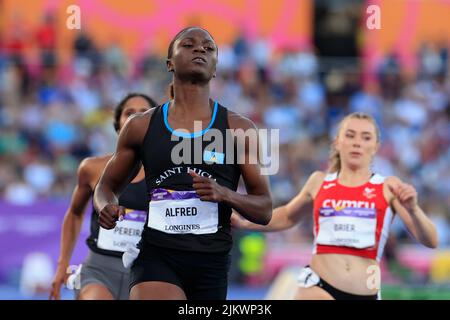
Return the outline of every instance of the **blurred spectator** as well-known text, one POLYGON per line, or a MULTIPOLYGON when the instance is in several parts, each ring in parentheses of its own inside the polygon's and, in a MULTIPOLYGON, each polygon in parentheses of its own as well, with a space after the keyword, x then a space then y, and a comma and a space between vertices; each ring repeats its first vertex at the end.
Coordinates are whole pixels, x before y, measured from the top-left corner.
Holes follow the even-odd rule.
POLYGON ((55 49, 56 45, 56 26, 54 14, 50 12, 48 12, 44 15, 42 25, 38 27, 35 35, 38 47, 40 51, 41 64, 44 68, 49 67, 55 67, 57 62, 56 59, 55 49))
POLYGON ((128 67, 127 60, 125 55, 118 43, 113 43, 105 51, 103 59, 105 64, 113 73, 122 77, 127 77, 128 67))
POLYGON ((29 299, 40 294, 49 292, 54 269, 51 258, 48 254, 40 252, 32 252, 25 257, 21 273, 20 284, 20 290, 23 295, 29 299))
POLYGON ((378 87, 376 83, 371 83, 363 90, 357 92, 350 97, 349 104, 350 112, 363 112, 368 113, 374 116, 375 120, 380 124, 382 123, 382 111, 383 101, 379 95, 379 91, 378 87))
POLYGON ((244 33, 245 32, 241 30, 238 35, 234 41, 233 48, 234 53, 236 57, 236 61, 238 66, 240 66, 243 61, 248 58, 249 52, 249 44, 247 38, 244 33))
POLYGON ((4 192, 4 199, 12 204, 23 205, 32 205, 34 201, 38 198, 36 193, 32 187, 28 184, 23 181, 17 179, 17 180, 10 183, 6 188, 4 192))
POLYGON ((83 76, 89 76, 95 74, 98 69, 101 65, 101 59, 100 54, 97 49, 93 41, 88 33, 82 29, 81 29, 74 40, 73 46, 74 56, 74 70, 78 75, 83 76))
POLYGON ((445 52, 441 53, 434 43, 428 42, 422 44, 422 46, 419 51, 420 71, 421 75, 425 77, 432 77, 444 72, 445 56, 445 52))
POLYGON ((43 195, 47 194, 50 190, 52 186, 55 179, 55 174, 52 167, 48 163, 41 159, 37 161, 29 164, 25 167, 24 172, 24 177, 26 183, 34 188, 36 193, 43 195))

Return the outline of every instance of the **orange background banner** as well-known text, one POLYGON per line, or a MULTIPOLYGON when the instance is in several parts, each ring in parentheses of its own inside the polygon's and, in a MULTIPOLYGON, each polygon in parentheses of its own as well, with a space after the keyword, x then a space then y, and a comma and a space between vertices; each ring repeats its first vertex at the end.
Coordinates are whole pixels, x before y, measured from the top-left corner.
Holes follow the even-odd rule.
MULTIPOLYGON (((313 0, 286 0, 282 1, 256 0, 112 0, 0 0, 0 27, 5 40, 15 33, 22 32, 27 35, 26 48, 27 53, 33 52, 35 47, 31 33, 41 22, 45 12, 50 11, 56 13, 57 51, 63 58, 68 56, 71 51, 73 40, 78 31, 67 29, 66 23, 70 15, 66 11, 70 5, 79 5, 81 12, 81 29, 92 35, 100 50, 117 42, 130 57, 137 57, 151 50, 165 55, 169 41, 179 30, 188 25, 199 25, 210 31, 219 44, 231 43, 241 31, 250 39, 265 37, 278 49, 302 49, 311 45, 313 28, 313 0)), ((387 53, 396 52, 408 68, 415 68, 415 56, 420 45, 426 41, 437 43, 450 43, 450 0, 368 0, 363 8, 363 23, 360 31, 363 39, 363 55, 368 62, 368 69, 372 68, 387 53), (378 5, 381 10, 381 30, 368 30, 365 25, 366 7, 372 4, 378 5)))
MULTIPOLYGON (((366 8, 370 5, 375 5, 379 6, 381 15, 381 28, 378 30, 369 30, 364 23, 363 28, 363 37, 364 41, 363 50, 363 55, 366 59, 366 70, 369 74, 374 70, 384 56, 388 54, 395 53, 401 61, 406 73, 414 73, 417 67, 417 54, 422 44, 427 43, 438 46, 445 45, 450 46, 450 0, 368 0, 366 8)), ((370 16, 366 13, 366 17, 370 16)))
POLYGON ((172 37, 185 26, 196 25, 207 28, 219 44, 231 43, 241 31, 249 38, 266 37, 277 48, 285 48, 300 49, 310 44, 312 29, 312 2, 308 0, 261 1, 257 0, 207 0, 59 0, 0 0, 3 4, 2 15, 3 34, 6 38, 18 25, 25 30, 29 30, 39 25, 45 12, 50 11, 55 12, 58 37, 58 52, 68 52, 78 30, 69 30, 66 26, 66 22, 70 15, 66 11, 70 5, 79 5, 81 13, 81 28, 92 35, 101 50, 114 43, 119 43, 129 56, 138 56, 148 49, 164 54, 172 37))

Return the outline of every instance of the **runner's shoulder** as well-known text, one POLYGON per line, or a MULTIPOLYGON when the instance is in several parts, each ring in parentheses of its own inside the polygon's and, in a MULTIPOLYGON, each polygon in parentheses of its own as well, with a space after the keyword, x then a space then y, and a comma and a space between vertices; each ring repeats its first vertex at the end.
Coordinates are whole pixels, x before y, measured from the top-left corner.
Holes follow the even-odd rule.
POLYGON ((318 189, 322 184, 327 174, 327 173, 322 171, 316 170, 318 171, 314 171, 309 177, 306 183, 311 189, 318 189))
POLYGON ((107 163, 111 158, 114 154, 105 154, 107 155, 99 156, 95 156, 84 158, 79 165, 78 171, 96 171, 100 169, 103 170, 107 163))
POLYGON ((79 181, 89 181, 98 180, 98 178, 103 171, 107 163, 111 158, 113 154, 108 154, 102 156, 88 157, 82 160, 79 165, 77 173, 79 181))
POLYGON ((134 144, 134 143, 141 144, 143 140, 148 129, 151 118, 156 108, 152 108, 142 113, 137 113, 129 117, 129 118, 124 125, 120 133, 120 136, 126 136, 126 139, 134 144))
POLYGON ((230 127, 230 129, 241 129, 245 130, 250 129, 257 129, 257 127, 253 121, 246 117, 233 111, 228 110, 228 120, 230 127))
POLYGON ((327 174, 326 172, 317 170, 310 175, 309 180, 313 181, 314 182, 323 182, 327 174))
POLYGON ((125 126, 127 126, 131 128, 142 128, 142 126, 146 124, 148 125, 151 118, 156 109, 157 108, 152 108, 142 113, 138 113, 131 115, 125 124, 125 126))

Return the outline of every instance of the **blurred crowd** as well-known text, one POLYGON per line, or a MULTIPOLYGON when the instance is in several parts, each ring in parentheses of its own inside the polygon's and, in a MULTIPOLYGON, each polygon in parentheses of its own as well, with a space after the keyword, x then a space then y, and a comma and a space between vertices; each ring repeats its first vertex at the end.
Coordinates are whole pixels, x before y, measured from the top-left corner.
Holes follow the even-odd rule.
MULTIPOLYGON (((323 64, 314 50, 276 50, 264 39, 251 40, 239 35, 232 44, 219 46, 219 62, 217 76, 212 82, 212 96, 225 106, 250 118, 261 128, 280 128, 280 164, 278 173, 269 177, 275 205, 283 204, 297 193, 313 170, 326 170, 330 144, 335 134, 338 121, 349 112, 362 111, 373 114, 381 129, 382 146, 373 164, 374 170, 384 175, 396 175, 418 188, 420 204, 437 224, 441 245, 450 245, 450 89, 448 47, 442 44, 424 43, 417 53, 417 71, 405 73, 400 60, 393 54, 387 55, 379 66, 375 81, 363 85, 360 61, 346 66, 332 63, 323 64)), ((34 30, 25 32, 19 26, 0 40, 0 198, 6 201, 25 205, 41 198, 68 198, 75 186, 77 166, 84 157, 108 153, 114 150, 116 135, 112 123, 112 111, 116 103, 129 92, 140 92, 148 94, 160 103, 167 101, 167 87, 171 79, 165 65, 165 57, 148 51, 136 59, 129 58, 117 44, 101 50, 89 34, 81 31, 73 42, 70 63, 60 63, 56 48, 56 34, 51 16, 46 16, 41 25, 34 30), (29 61, 24 49, 28 41, 34 41, 39 50, 36 64, 29 61)), ((306 232, 289 232, 276 236, 275 241, 296 241, 309 240, 312 235, 311 220, 299 226, 306 232)), ((408 239, 405 230, 397 220, 394 224, 394 232, 401 238, 408 239)))

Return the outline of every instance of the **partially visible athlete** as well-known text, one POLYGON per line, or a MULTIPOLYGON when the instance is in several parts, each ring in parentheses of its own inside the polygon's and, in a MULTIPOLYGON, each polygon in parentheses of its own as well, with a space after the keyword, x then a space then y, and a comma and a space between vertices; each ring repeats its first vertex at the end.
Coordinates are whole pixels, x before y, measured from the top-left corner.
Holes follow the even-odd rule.
MULTIPOLYGON (((148 203, 146 199, 147 190, 144 179, 144 172, 141 168, 138 174, 127 187, 119 200, 119 204, 127 208, 125 218, 114 230, 108 230, 101 228, 98 222, 98 214, 94 209, 91 215, 90 234, 86 242, 89 248, 89 255, 79 271, 81 289, 77 290, 77 299, 83 300, 98 299, 128 299, 129 270, 125 269, 122 262, 122 255, 126 248, 128 243, 133 244, 140 240, 142 228, 145 220, 148 203)), ((87 206, 94 192, 95 187, 101 174, 112 155, 86 158, 80 164, 77 175, 78 181, 69 206, 64 218, 62 229, 60 253, 57 270, 52 283, 50 299, 60 299, 60 289, 62 284, 66 282, 69 274, 67 269, 80 231, 87 206)), ((116 107, 114 115, 114 127, 118 134, 129 117, 139 112, 144 112, 157 105, 152 99, 144 94, 133 93, 126 96, 116 107)))
POLYGON ((232 208, 256 223, 266 224, 271 220, 272 204, 267 177, 263 176, 258 161, 245 161, 258 158, 257 148, 250 148, 246 145, 242 153, 235 152, 236 144, 227 144, 225 140, 231 129, 257 130, 250 120, 228 110, 210 98, 210 81, 215 75, 218 51, 215 41, 206 30, 192 26, 177 34, 169 46, 167 64, 168 70, 173 73, 173 100, 132 119, 121 132, 115 154, 107 166, 95 191, 94 202, 100 214, 100 224, 106 228, 113 228, 123 211, 117 200, 124 187, 134 176, 140 163, 144 165, 146 181, 149 192, 149 213, 139 246, 140 252, 131 267, 130 299, 225 299, 227 294, 227 279, 230 262, 229 252, 232 245, 230 218, 232 208), (207 136, 213 132, 218 133, 223 143, 211 149, 207 136), (245 183, 248 194, 243 195, 236 192, 241 174, 245 183), (201 128, 195 129, 195 122, 201 123, 201 128), (234 157, 243 157, 244 161, 238 161, 234 157))
POLYGON ((274 210, 272 219, 267 226, 259 226, 245 220, 233 212, 232 225, 238 228, 265 231, 279 231, 288 229, 296 225, 302 217, 303 207, 309 203, 313 202, 314 230, 314 248, 311 264, 300 271, 297 299, 341 299, 355 300, 379 298, 380 276, 379 265, 388 236, 390 224, 397 213, 415 239, 427 247, 436 248, 438 239, 435 226, 419 206, 417 193, 413 186, 405 183, 395 176, 385 177, 371 171, 371 163, 379 146, 380 132, 374 120, 370 115, 362 113, 353 113, 343 119, 332 147, 330 168, 327 173, 317 171, 312 174, 298 195, 287 204, 274 210))

